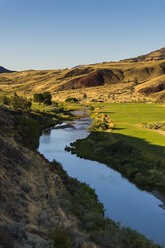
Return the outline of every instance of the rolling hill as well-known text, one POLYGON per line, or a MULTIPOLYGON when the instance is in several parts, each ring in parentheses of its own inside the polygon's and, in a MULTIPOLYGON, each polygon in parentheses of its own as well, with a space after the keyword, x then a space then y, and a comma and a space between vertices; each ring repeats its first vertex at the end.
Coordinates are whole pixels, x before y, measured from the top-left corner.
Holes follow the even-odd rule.
POLYGON ((1 91, 10 93, 17 92, 17 93, 28 97, 37 92, 49 91, 53 94, 53 99, 62 101, 71 96, 76 97, 83 101, 83 96, 85 92, 88 98, 84 101, 92 102, 90 101, 121 102, 146 102, 165 101, 165 85, 164 81, 165 75, 165 48, 161 49, 146 55, 131 59, 117 62, 106 62, 98 64, 81 66, 72 69, 54 70, 41 70, 43 71, 33 70, 0 74, 0 87, 1 91))
POLYGON ((165 47, 163 48, 162 48, 158 50, 151 52, 145 55, 140 56, 133 58, 122 60, 120 61, 129 62, 135 62, 148 61, 155 60, 153 61, 160 60, 164 60, 165 58, 165 47))
POLYGON ((0 73, 10 73, 13 72, 1 66, 0 67, 0 73))

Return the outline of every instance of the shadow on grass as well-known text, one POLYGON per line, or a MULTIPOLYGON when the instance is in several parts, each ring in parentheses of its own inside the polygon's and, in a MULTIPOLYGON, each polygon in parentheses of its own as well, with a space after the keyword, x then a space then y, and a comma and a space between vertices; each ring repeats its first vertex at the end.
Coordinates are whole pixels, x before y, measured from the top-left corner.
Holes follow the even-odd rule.
MULTIPOLYGON (((125 142, 138 149, 140 149, 144 152, 150 153, 152 157, 156 156, 155 159, 155 160, 159 157, 163 159, 165 159, 165 146, 160 146, 152 144, 148 142, 144 139, 130 136, 121 134, 116 134, 114 133, 112 134, 115 139, 115 140, 119 140, 123 142, 125 142)), ((116 131, 118 129, 117 127, 116 131)), ((115 128, 114 129, 115 131, 115 128)))
POLYGON ((101 114, 114 114, 116 112, 111 112, 113 111, 109 112, 110 111, 106 112, 99 111, 98 113, 101 114))
POLYGON ((141 189, 150 192, 154 190, 158 191, 165 196, 165 147, 156 145, 150 144, 143 139, 128 136, 120 134, 109 133, 101 132, 91 132, 87 138, 78 140, 70 145, 72 147, 65 149, 72 152, 80 157, 103 163, 112 168, 118 171, 125 177, 135 184, 141 189))
POLYGON ((123 130, 127 128, 118 128, 114 127, 113 130, 123 130))

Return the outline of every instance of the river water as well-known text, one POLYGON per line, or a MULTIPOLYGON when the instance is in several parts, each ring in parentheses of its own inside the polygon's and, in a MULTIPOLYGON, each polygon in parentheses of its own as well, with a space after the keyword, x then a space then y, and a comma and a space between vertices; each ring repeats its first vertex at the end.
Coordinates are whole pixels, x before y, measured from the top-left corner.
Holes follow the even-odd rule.
POLYGON ((42 135, 40 138, 38 151, 46 157, 50 162, 54 159, 62 164, 63 167, 69 175, 77 179, 82 182, 85 182, 94 188, 99 200, 104 204, 105 211, 105 215, 116 221, 120 222, 122 226, 130 227, 145 235, 148 238, 154 240, 154 242, 165 246, 165 210, 164 210, 158 206, 163 203, 151 194, 140 190, 133 184, 123 177, 122 178, 121 174, 101 163, 80 158, 64 150, 65 146, 69 146, 70 143, 82 138, 85 138, 89 134, 86 128, 91 124, 92 120, 88 118, 84 118, 78 120, 70 121, 71 126, 66 125, 64 123, 56 128, 47 131, 43 131, 42 135))

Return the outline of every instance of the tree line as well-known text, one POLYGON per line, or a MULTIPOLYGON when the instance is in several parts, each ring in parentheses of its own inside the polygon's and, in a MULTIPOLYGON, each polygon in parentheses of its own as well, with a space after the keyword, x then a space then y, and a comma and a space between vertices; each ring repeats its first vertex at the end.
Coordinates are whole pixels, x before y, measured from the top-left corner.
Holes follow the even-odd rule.
MULTIPOLYGON (((29 100, 28 98, 17 95, 17 93, 14 93, 14 95, 10 97, 6 96, 3 96, 1 101, 3 105, 8 105, 12 110, 17 111, 21 110, 22 111, 29 112, 31 109, 32 103, 32 99, 30 98, 29 100)), ((39 103, 39 105, 43 104, 44 105, 51 105, 52 103, 52 97, 50 92, 45 92, 41 93, 35 93, 33 96, 33 101, 39 103)))

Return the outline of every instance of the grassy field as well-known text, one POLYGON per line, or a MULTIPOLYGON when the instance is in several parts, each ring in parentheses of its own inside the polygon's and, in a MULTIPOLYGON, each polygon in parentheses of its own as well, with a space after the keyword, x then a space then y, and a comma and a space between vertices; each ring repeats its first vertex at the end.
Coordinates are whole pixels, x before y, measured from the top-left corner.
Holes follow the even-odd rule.
POLYGON ((101 110, 101 111, 107 113, 111 118, 115 125, 112 132, 116 134, 120 134, 125 135, 123 139, 136 146, 150 153, 160 157, 165 157, 165 136, 155 131, 142 128, 140 124, 145 123, 160 122, 165 120, 165 105, 155 104, 118 104, 120 103, 109 104, 105 103, 101 110))
POLYGON ((92 126, 91 124, 92 131, 87 138, 78 140, 70 145, 72 146, 65 149, 81 157, 101 162, 113 168, 118 171, 141 189, 151 192, 156 190, 165 196, 165 135, 152 130, 142 127, 142 123, 146 123, 159 122, 165 119, 165 110, 163 105, 153 104, 121 104, 117 103, 113 104, 103 103, 105 104, 93 104, 95 109, 91 116, 95 117, 92 126), (108 131, 107 119, 113 124, 111 129, 108 131), (105 115, 105 118, 99 120, 98 116, 105 115))
MULTIPOLYGON (((161 122, 165 120, 165 105, 161 104, 146 104, 124 103, 126 104, 120 103, 96 103, 91 105, 97 107, 97 111, 103 113, 107 114, 112 123, 114 123, 114 128, 112 129, 112 133, 118 135, 119 139, 120 139, 145 151, 154 157, 161 158, 165 158, 165 135, 159 133, 152 129, 147 129, 142 127, 142 123, 150 123, 161 122)), ((53 112, 53 109, 56 113, 56 107, 50 106, 39 105, 38 103, 32 103, 32 110, 39 110, 42 112, 53 112)), ((83 109, 85 106, 64 104, 60 103, 58 109, 60 106, 67 110, 72 109, 83 109)))

